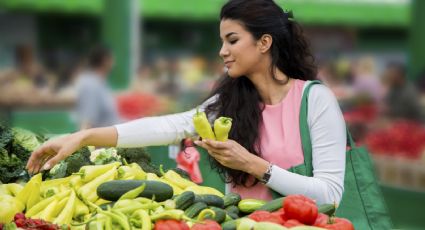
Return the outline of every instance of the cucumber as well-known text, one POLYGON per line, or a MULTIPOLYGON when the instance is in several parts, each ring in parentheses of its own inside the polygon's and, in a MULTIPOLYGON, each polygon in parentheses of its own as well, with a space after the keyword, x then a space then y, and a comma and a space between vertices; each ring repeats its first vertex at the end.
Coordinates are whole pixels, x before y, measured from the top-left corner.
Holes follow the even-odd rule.
POLYGON ((173 190, 171 186, 165 183, 157 181, 139 180, 112 180, 114 181, 109 181, 102 184, 97 188, 97 194, 100 198, 111 201, 117 201, 123 194, 140 186, 145 183, 146 185, 145 189, 140 193, 138 197, 144 197, 152 199, 154 197, 155 201, 164 201, 171 198, 173 195, 173 190))
POLYGON ((243 199, 238 203, 238 207, 240 211, 248 214, 253 212, 257 210, 267 202, 263 200, 253 199, 243 199))
POLYGON ((184 211, 184 213, 187 217, 192 218, 196 217, 202 210, 208 207, 204 202, 198 202, 193 204, 184 211))
POLYGON ((195 194, 191 191, 188 191, 184 192, 174 198, 173 199, 176 205, 176 209, 179 209, 184 210, 194 203, 195 198, 195 194))
POLYGON ((194 203, 201 202, 203 202, 201 197, 199 196, 201 195, 195 194, 195 196, 194 203))
POLYGON ((285 197, 281 197, 270 201, 265 204, 258 209, 258 210, 262 210, 272 212, 277 210, 283 207, 283 202, 285 197))
POLYGON ((233 205, 237 205, 241 200, 241 196, 239 194, 233 193, 230 193, 226 194, 223 198, 224 203, 224 207, 227 207, 233 205))
POLYGON ((226 222, 225 222, 221 224, 221 226, 223 230, 236 230, 237 226, 237 221, 235 220, 231 220, 226 222))
POLYGON ((199 202, 203 202, 207 204, 209 206, 213 206, 221 208, 224 208, 224 202, 222 198, 216 195, 208 194, 201 194, 196 196, 196 200, 199 202))
POLYGON ((209 214, 208 214, 204 217, 207 219, 211 219, 219 223, 223 223, 226 218, 226 211, 222 209, 217 207, 211 206, 210 209, 214 211, 215 215, 214 218, 209 214))
POLYGON ((326 215, 330 216, 334 215, 336 210, 336 206, 333 204, 323 204, 318 207, 318 212, 321 213, 328 214, 326 215))
POLYGON ((226 207, 226 209, 225 209, 227 213, 231 218, 235 219, 239 218, 239 208, 237 206, 233 205, 226 207))

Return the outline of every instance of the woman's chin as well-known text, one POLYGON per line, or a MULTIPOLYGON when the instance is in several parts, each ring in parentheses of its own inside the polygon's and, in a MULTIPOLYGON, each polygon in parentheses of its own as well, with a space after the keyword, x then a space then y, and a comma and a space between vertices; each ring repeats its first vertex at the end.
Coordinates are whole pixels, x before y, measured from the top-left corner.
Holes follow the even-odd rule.
POLYGON ((229 77, 233 78, 237 78, 241 76, 241 74, 234 71, 231 70, 233 69, 228 69, 227 74, 229 77))

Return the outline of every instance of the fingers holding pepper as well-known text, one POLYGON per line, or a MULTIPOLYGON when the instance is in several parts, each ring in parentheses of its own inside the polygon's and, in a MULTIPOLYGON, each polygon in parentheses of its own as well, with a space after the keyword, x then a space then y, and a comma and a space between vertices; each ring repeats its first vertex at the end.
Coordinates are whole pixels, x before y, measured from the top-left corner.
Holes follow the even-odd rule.
POLYGON ((254 155, 250 153, 241 145, 234 141, 229 139, 225 142, 214 141, 212 140, 195 141, 195 144, 206 149, 212 157, 213 157, 223 165, 235 169, 244 171, 248 170, 244 167, 248 164, 247 163, 251 162, 252 158, 254 155))

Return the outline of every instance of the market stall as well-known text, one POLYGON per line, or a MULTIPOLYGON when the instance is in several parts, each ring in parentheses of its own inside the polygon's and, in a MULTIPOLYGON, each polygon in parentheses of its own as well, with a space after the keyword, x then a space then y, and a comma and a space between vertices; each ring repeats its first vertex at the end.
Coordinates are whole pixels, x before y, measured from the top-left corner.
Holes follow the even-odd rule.
MULTIPOLYGON (((49 170, 30 176, 24 167, 32 151, 48 138, 20 128, 10 128, 2 126, 0 130, 1 165, 0 206, 0 229, 86 229, 233 229, 355 229, 349 220, 335 216, 336 204, 317 204, 311 199, 301 195, 292 195, 275 199, 270 201, 255 199, 242 199, 238 193, 224 193, 215 188, 194 183, 187 172, 178 168, 169 169, 153 164, 149 155, 144 148, 125 149, 121 148, 104 148, 84 147, 49 170)), ((201 113, 194 120, 195 126, 201 136, 212 135, 219 140, 226 140, 231 123, 228 119, 222 118, 216 123, 214 131, 202 128, 204 118, 201 113)))

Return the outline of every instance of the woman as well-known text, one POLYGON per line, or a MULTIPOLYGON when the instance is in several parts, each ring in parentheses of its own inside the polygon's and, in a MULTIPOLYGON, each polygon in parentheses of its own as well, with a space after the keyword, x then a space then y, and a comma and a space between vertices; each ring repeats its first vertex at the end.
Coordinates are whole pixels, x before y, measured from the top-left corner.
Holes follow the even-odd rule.
MULTIPOLYGON (((227 142, 218 142, 210 140, 196 141, 196 144, 208 150, 211 157, 212 166, 233 185, 231 189, 246 198, 272 199, 269 187, 282 195, 295 194, 303 194, 313 198, 319 203, 338 203, 342 198, 344 179, 346 138, 344 121, 336 99, 329 89, 321 85, 313 86, 308 99, 308 125, 310 130, 313 152, 313 177, 302 176, 285 170, 303 162, 303 156, 299 126, 299 114, 302 93, 309 80, 315 79, 316 69, 307 44, 297 23, 277 5, 271 0, 231 0, 222 7, 220 18, 220 36, 223 42, 220 53, 228 70, 226 77, 221 80, 209 98, 200 106, 201 110, 205 110, 211 120, 218 116, 227 116, 233 118, 233 126, 227 142)), ((85 130, 46 143, 32 154, 27 167, 30 172, 36 172, 50 168, 79 148, 87 145, 129 147, 171 144, 196 134, 191 120, 196 109, 187 112, 157 117, 149 117, 110 127, 85 130)))

